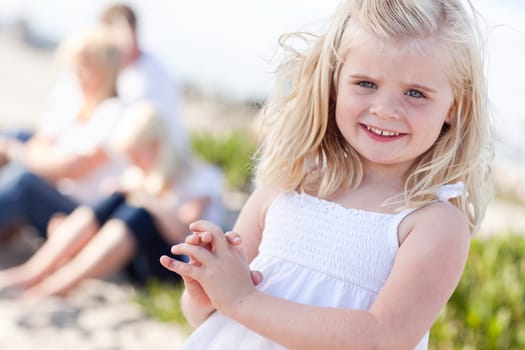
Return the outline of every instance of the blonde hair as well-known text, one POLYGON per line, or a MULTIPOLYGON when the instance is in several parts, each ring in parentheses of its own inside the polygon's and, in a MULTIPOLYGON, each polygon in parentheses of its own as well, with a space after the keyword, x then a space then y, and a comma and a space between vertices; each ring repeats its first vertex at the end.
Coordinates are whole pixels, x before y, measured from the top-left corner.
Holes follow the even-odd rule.
POLYGON ((153 169, 146 174, 143 182, 144 188, 147 192, 154 194, 158 194, 170 188, 174 182, 182 176, 188 168, 189 164, 185 155, 177 150, 171 139, 169 129, 164 119, 159 113, 154 103, 146 101, 141 101, 131 105, 123 117, 121 124, 117 130, 113 144, 114 147, 119 150, 127 150, 151 146, 154 142, 158 147, 153 169))
POLYGON ((338 129, 335 120, 336 90, 339 72, 348 49, 367 33, 386 42, 403 43, 410 42, 417 49, 418 39, 434 38, 449 55, 449 79, 455 98, 450 113, 450 126, 444 129, 433 146, 416 159, 406 176, 402 208, 419 207, 436 198, 436 192, 440 186, 461 181, 465 183, 465 195, 451 201, 467 216, 472 229, 476 230, 482 219, 492 190, 489 164, 492 159, 492 135, 483 65, 483 47, 475 9, 467 2, 468 11, 458 0, 367 0, 344 1, 337 11, 330 26, 324 35, 317 36, 295 33, 283 37, 282 44, 289 57, 280 67, 279 85, 273 100, 264 108, 264 119, 271 127, 258 152, 257 183, 292 190, 305 186, 324 199, 340 188, 357 188, 363 177, 363 169, 359 155, 344 138, 338 129), (300 37, 306 40, 315 39, 310 48, 301 52, 286 45, 288 39, 300 37))
POLYGON ((116 84, 117 78, 123 63, 123 56, 121 50, 116 44, 112 32, 101 27, 97 27, 89 29, 85 32, 75 34, 67 38, 57 49, 57 57, 73 65, 79 57, 84 60, 91 66, 97 69, 104 78, 106 94, 108 97, 117 95, 116 84))

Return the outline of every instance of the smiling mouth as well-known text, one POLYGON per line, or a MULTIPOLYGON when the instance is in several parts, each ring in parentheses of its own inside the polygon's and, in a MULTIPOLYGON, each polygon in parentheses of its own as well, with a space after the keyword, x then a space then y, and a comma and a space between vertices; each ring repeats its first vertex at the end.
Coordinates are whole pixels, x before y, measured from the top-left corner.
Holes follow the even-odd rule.
POLYGON ((381 136, 389 137, 393 137, 401 135, 401 133, 390 131, 380 129, 366 125, 363 126, 365 126, 367 130, 376 135, 381 136))

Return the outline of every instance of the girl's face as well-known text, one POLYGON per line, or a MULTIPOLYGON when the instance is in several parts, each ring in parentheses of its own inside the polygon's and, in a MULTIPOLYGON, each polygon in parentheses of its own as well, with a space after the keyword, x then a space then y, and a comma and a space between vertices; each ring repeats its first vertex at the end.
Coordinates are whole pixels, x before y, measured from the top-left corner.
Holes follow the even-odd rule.
POLYGON ((340 131, 347 141, 363 158, 364 166, 395 166, 407 170, 415 159, 431 147, 437 139, 444 123, 449 122, 449 110, 453 102, 453 93, 447 77, 447 56, 443 53, 442 46, 431 40, 419 44, 422 50, 411 50, 410 48, 383 42, 376 38, 372 37, 349 49, 339 74, 336 108, 336 122, 340 131))

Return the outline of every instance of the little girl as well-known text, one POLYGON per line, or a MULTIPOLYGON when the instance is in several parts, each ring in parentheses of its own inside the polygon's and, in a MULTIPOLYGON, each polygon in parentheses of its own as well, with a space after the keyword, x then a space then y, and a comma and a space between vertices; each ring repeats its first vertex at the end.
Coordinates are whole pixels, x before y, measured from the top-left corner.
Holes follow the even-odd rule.
POLYGON ((23 297, 39 297, 64 294, 86 278, 100 277, 124 267, 134 281, 142 283, 151 278, 176 280, 180 278, 158 265, 158 257, 172 245, 184 241, 189 223, 201 218, 220 222, 223 218, 222 195, 222 174, 214 167, 200 163, 185 152, 181 153, 171 142, 169 130, 154 104, 147 102, 140 102, 130 107, 114 135, 114 149, 127 155, 131 163, 124 173, 115 193, 92 207, 82 205, 65 218, 55 219, 48 229, 49 238, 30 260, 21 266, 0 272, 0 287, 17 285, 27 289, 23 297))
POLYGON ((292 69, 294 81, 283 81, 289 92, 267 105, 265 117, 272 123, 259 153, 257 187, 243 209, 233 230, 240 236, 240 247, 228 243, 218 226, 201 220, 189 226, 194 233, 171 251, 191 256, 189 264, 161 256, 163 266, 182 275, 186 285, 181 305, 189 321, 198 327, 183 349, 427 349, 429 329, 457 285, 466 262, 471 232, 476 230, 484 214, 490 188, 487 163, 491 160, 490 129, 481 53, 472 14, 457 0, 350 0, 342 4, 326 34, 320 36, 304 54, 297 54, 284 66, 292 69), (263 279, 256 287, 250 277, 250 269, 262 272, 263 279))

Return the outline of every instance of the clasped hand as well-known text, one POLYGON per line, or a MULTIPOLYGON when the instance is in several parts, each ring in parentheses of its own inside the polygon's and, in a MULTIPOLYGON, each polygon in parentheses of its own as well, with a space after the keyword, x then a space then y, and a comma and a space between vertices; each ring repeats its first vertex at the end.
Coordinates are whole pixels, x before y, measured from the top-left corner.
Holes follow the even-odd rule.
POLYGON ((172 247, 171 252, 177 255, 186 255, 190 257, 189 263, 185 263, 166 256, 161 257, 161 264, 166 268, 181 275, 184 281, 187 293, 199 304, 203 306, 210 304, 220 312, 226 314, 231 313, 247 297, 255 291, 255 286, 261 282, 263 276, 258 272, 250 271, 245 255, 239 245, 241 241, 240 236, 233 232, 224 233, 219 227, 209 222, 201 220, 191 224, 190 228, 193 233, 186 238, 185 242, 172 247))

